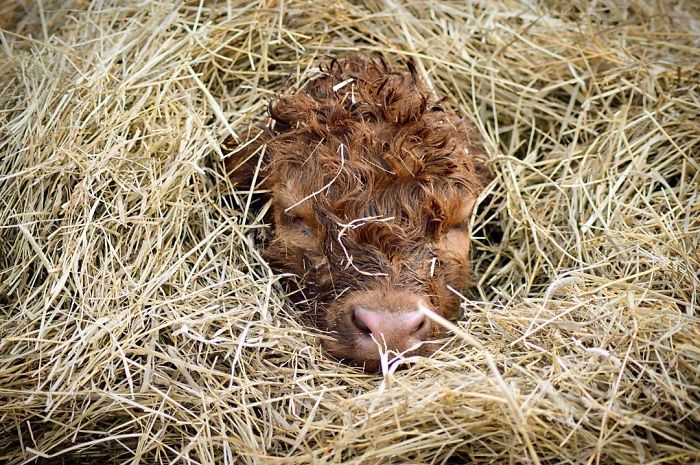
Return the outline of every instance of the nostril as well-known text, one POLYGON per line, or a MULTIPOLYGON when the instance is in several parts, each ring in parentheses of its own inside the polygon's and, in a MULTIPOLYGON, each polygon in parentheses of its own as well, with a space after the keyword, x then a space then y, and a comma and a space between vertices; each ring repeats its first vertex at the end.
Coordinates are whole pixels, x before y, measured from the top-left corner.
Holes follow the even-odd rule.
POLYGON ((410 336, 418 340, 425 340, 429 338, 431 333, 431 322, 428 317, 422 314, 419 314, 420 316, 416 318, 413 324, 412 329, 410 332, 410 336))
POLYGON ((419 320, 410 333, 412 335, 417 335, 425 330, 428 323, 427 319, 424 315, 423 318, 419 320))
POLYGON ((381 334, 386 334, 392 332, 392 319, 389 313, 372 310, 366 308, 362 306, 356 306, 353 313, 355 325, 364 335, 374 335, 378 337, 381 334))
POLYGON ((363 319, 363 314, 364 310, 360 307, 358 307, 353 310, 351 319, 354 326, 360 330, 364 334, 368 335, 372 332, 363 319))

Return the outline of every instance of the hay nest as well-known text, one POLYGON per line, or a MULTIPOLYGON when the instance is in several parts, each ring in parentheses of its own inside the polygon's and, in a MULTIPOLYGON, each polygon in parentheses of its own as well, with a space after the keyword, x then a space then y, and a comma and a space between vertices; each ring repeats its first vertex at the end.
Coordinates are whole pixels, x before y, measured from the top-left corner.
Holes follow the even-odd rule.
POLYGON ((700 459, 700 173, 700 7, 694 2, 572 1, 409 2, 238 2, 44 1, 1 3, 0 15, 0 462, 198 463, 697 463, 700 459), (376 376, 341 365, 321 354, 315 331, 301 325, 275 276, 261 257, 259 241, 265 227, 247 192, 236 192, 223 174, 221 142, 263 116, 270 94, 301 81, 319 56, 347 53, 378 54, 393 62, 412 57, 437 92, 474 120, 489 143, 490 167, 496 177, 474 218, 475 265, 479 278, 454 337, 432 358, 415 360, 409 369, 376 376), (461 336, 476 338, 483 348, 464 343, 461 336))

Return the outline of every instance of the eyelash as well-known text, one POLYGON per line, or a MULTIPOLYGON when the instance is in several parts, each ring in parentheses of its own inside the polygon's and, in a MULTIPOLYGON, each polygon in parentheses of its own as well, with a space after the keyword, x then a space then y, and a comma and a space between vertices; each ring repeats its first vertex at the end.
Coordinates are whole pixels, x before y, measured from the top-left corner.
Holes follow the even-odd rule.
POLYGON ((282 223, 287 226, 298 230, 307 236, 311 235, 311 230, 307 223, 300 217, 296 216, 289 215, 282 213, 282 223))
POLYGON ((469 221, 467 220, 465 220, 461 222, 453 225, 449 228, 451 229, 455 229, 462 230, 462 231, 467 230, 469 225, 469 221))

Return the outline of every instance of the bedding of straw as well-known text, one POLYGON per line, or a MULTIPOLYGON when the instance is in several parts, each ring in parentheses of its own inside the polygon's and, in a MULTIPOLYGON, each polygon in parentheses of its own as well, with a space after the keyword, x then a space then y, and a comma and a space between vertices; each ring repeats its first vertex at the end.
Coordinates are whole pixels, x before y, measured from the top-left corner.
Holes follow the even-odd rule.
POLYGON ((699 463, 700 451, 700 4, 690 0, 450 1, 220 2, 39 1, 0 2, 0 463, 8 463, 328 463, 699 463), (250 207, 250 192, 236 192, 223 174, 221 141, 263 118, 270 95, 299 82, 321 55, 374 54, 395 62, 412 57, 438 94, 475 122, 488 142, 489 166, 496 177, 473 219, 474 257, 479 287, 466 291, 465 316, 440 353, 384 375, 368 375, 326 357, 319 348, 319 334, 304 325, 261 255, 265 227, 261 213, 250 207))

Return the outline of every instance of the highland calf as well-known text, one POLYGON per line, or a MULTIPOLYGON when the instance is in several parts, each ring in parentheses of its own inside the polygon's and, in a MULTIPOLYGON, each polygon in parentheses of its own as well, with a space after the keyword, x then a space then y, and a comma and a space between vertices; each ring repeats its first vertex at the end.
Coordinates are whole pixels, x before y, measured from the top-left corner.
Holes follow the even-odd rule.
POLYGON ((271 122, 254 143, 235 151, 226 163, 234 182, 249 184, 257 161, 249 156, 255 148, 265 143, 262 182, 272 199, 271 218, 274 234, 266 249, 266 257, 276 269, 301 276, 316 325, 334 338, 323 344, 326 350, 336 357, 371 370, 379 369, 380 349, 427 356, 438 346, 431 342, 444 336, 444 329, 426 317, 423 308, 453 320, 459 316, 459 297, 448 288, 463 289, 471 279, 469 219, 477 198, 487 182, 482 142, 473 126, 432 99, 410 63, 404 70, 392 69, 383 62, 351 57, 343 60, 327 60, 299 91, 274 98, 269 107, 271 122))

